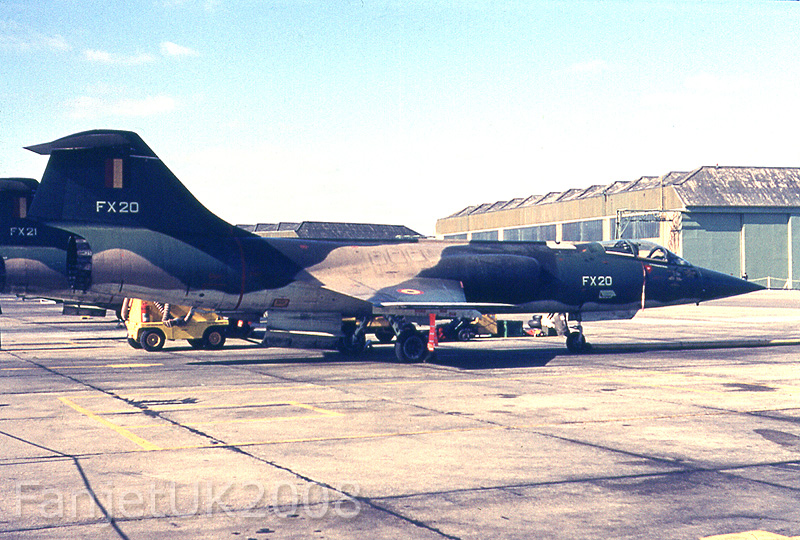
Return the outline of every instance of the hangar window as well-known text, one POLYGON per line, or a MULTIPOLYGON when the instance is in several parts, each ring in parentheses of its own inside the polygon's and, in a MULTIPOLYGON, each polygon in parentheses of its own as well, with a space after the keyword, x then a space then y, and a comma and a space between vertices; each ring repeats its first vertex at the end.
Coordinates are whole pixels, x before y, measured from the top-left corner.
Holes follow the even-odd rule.
POLYGON ((504 232, 504 240, 509 241, 556 241, 556 225, 542 225, 540 226, 535 226, 511 229, 506 229, 504 232))
POLYGON ((472 233, 472 240, 498 240, 499 236, 499 231, 496 230, 492 231, 486 231, 476 232, 472 233))
POLYGON ((565 223, 562 226, 562 239, 565 241, 575 242, 586 241, 601 241, 603 232, 602 220, 590 220, 584 221, 565 223))
POLYGON ((660 224, 656 221, 630 221, 622 232, 621 238, 626 239, 632 239, 655 238, 659 237, 659 230, 660 224))

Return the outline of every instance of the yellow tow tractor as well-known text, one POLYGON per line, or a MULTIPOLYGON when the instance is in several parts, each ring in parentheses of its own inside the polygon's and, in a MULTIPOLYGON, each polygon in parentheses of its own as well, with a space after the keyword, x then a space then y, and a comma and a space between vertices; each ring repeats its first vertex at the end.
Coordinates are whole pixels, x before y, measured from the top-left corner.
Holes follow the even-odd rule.
POLYGON ((228 319, 220 316, 216 313, 185 306, 149 302, 136 299, 124 299, 121 313, 128 331, 128 342, 131 347, 148 351, 157 351, 162 349, 166 340, 186 339, 191 347, 198 349, 221 349, 226 341, 226 329, 229 324, 228 319))

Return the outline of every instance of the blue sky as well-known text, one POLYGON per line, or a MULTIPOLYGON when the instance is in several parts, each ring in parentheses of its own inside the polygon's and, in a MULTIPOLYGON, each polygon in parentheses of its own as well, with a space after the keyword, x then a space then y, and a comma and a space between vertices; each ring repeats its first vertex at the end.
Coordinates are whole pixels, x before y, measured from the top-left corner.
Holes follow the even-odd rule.
POLYGON ((104 128, 136 130, 204 205, 234 223, 319 220, 405 224, 432 235, 436 220, 469 205, 713 165, 800 166, 800 99, 800 2, 633 1, 384 1, 133 0, 125 2, 87 2, 80 0, 0 1, 0 176, 41 177, 47 160, 21 148, 83 130, 104 128))

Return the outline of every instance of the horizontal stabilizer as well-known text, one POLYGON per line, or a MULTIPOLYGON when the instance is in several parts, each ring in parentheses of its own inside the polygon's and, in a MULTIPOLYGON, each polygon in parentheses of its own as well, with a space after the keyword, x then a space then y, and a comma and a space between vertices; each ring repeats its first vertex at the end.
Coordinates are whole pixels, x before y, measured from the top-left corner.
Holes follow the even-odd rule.
POLYGON ((56 150, 82 150, 113 147, 118 148, 127 148, 137 155, 148 157, 156 157, 156 155, 136 133, 127 131, 105 130, 93 130, 70 135, 51 142, 26 147, 26 149, 41 155, 49 155, 56 150))

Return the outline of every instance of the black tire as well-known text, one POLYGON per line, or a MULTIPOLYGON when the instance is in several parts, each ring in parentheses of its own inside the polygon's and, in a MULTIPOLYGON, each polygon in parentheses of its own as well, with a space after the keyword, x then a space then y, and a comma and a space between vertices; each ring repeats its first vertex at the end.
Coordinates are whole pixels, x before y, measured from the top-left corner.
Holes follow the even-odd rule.
POLYGON ((135 349, 142 349, 142 345, 136 340, 128 336, 127 341, 130 346, 135 349))
POLYGON ((205 331, 202 339, 204 348, 210 350, 217 350, 223 348, 226 338, 224 328, 218 327, 211 327, 205 331))
POLYGON ((475 337, 475 332, 471 328, 467 327, 462 327, 464 328, 459 329, 457 336, 458 341, 469 341, 475 337))
POLYGON ((394 338, 395 334, 392 328, 388 327, 379 327, 381 328, 376 328, 375 333, 376 338, 380 343, 387 344, 391 342, 394 338))
POLYGON ((145 351, 152 352, 158 351, 162 349, 165 343, 165 335, 160 329, 147 329, 142 331, 140 335, 139 342, 141 346, 145 351))
POLYGON ((572 332, 568 334, 566 341, 566 345, 569 351, 573 354, 582 354, 590 351, 590 345, 586 341, 582 333, 578 332, 572 332))
POLYGON ((198 338, 196 339, 188 339, 187 341, 190 346, 194 349, 203 349, 204 347, 204 342, 202 338, 198 338))
POLYGON ((406 363, 413 363, 424 362, 429 358, 431 353, 427 347, 427 341, 423 335, 417 331, 404 331, 398 337, 395 347, 395 354, 399 361, 406 363))
POLYGON ((338 350, 343 354, 350 355, 357 355, 363 353, 366 349, 366 335, 362 332, 360 333, 347 333, 338 340, 337 345, 338 350))

